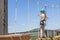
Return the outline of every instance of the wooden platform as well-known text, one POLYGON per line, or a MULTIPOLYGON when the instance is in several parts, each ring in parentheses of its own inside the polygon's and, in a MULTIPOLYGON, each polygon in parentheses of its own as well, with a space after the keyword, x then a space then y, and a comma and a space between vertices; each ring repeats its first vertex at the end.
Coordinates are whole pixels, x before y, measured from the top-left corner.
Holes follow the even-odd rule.
POLYGON ((35 40, 60 40, 60 36, 55 36, 51 39, 52 38, 38 38, 35 40))
POLYGON ((42 38, 38 38, 35 40, 52 40, 49 38, 44 38, 40 39, 42 38))
POLYGON ((29 40, 30 38, 30 34, 14 34, 10 35, 0 35, 0 40, 29 40))
POLYGON ((52 38, 54 39, 52 40, 60 40, 60 36, 56 36, 52 38))

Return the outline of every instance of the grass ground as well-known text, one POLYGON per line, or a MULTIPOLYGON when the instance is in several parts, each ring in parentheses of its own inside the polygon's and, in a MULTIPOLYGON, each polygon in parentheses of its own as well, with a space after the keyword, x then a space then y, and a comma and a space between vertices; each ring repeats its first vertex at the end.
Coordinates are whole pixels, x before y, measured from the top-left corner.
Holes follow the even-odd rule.
POLYGON ((36 36, 31 36, 31 40, 35 40, 39 37, 36 36))

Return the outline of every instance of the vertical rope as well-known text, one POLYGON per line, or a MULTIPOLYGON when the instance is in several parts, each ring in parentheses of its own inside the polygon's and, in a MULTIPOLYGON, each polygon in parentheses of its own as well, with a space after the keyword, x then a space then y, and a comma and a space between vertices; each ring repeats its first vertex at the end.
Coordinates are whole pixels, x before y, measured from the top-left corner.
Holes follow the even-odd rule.
POLYGON ((16 30, 17 22, 16 23, 17 19, 17 0, 16 0, 16 4, 15 11, 15 28, 14 26, 15 30, 15 34, 16 34, 16 30))
MULTIPOLYGON (((37 2, 37 6, 38 6, 37 10, 39 11, 39 2, 37 2)), ((38 29, 38 39, 39 37, 39 27, 38 29)), ((40 25, 39 24, 39 26, 40 26, 40 25)))
MULTIPOLYGON (((28 30, 29 28, 29 18, 30 20, 29 15, 30 17, 29 12, 29 0, 28 1, 28 30)), ((29 32, 28 31, 28 33, 29 33, 29 32)))

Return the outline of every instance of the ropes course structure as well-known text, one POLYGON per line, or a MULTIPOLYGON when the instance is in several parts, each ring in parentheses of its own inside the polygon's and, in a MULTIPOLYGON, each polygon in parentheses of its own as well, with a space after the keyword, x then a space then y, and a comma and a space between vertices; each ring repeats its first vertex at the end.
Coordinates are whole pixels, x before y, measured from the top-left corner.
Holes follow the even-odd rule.
MULTIPOLYGON (((17 22, 17 17, 18 11, 17 13, 18 9, 17 6, 18 0, 14 0, 16 1, 15 13, 14 24, 15 34, 16 34, 17 22)), ((30 14, 29 6, 30 0, 28 0, 28 28, 29 30, 29 26, 30 14)), ((37 4, 38 9, 37 7, 37 10, 40 11, 39 9, 40 9, 39 5, 40 7, 39 1, 35 2, 37 1, 33 1, 37 4)), ((38 30, 38 38, 39 36, 39 28, 38 30)), ((46 10, 46 5, 48 4, 44 4, 46 10)), ((53 7, 55 6, 50 6, 53 7)))

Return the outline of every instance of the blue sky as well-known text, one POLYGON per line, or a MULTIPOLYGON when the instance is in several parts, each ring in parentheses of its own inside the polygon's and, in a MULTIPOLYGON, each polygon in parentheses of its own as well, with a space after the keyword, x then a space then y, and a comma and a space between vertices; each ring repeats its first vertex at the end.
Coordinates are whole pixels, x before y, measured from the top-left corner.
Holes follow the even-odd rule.
MULTIPOLYGON (((16 25, 16 32, 21 32, 28 31, 35 28, 39 28, 40 16, 39 18, 38 14, 43 7, 45 3, 47 7, 46 9, 46 13, 48 17, 46 24, 47 24, 45 28, 46 29, 55 30, 56 29, 60 29, 60 0, 30 0, 29 3, 29 14, 28 11, 28 0, 18 0, 18 2, 17 6, 18 10, 16 22, 17 22, 16 25), (39 6, 37 4, 37 2, 39 2, 39 6), (39 7, 39 11, 38 8, 38 6, 39 7)), ((8 0, 8 31, 9 33, 14 32, 15 32, 15 26, 14 21, 15 17, 15 13, 16 1, 14 0, 8 0)))

